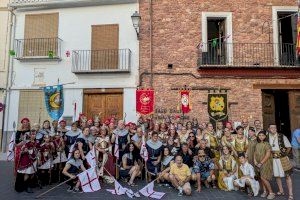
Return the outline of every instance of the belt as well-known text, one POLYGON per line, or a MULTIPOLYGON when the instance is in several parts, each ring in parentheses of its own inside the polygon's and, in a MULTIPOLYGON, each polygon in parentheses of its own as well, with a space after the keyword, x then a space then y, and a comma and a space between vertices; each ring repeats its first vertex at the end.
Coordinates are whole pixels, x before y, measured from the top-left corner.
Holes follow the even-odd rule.
POLYGON ((273 157, 273 158, 278 159, 284 157, 284 155, 279 151, 272 151, 273 157))

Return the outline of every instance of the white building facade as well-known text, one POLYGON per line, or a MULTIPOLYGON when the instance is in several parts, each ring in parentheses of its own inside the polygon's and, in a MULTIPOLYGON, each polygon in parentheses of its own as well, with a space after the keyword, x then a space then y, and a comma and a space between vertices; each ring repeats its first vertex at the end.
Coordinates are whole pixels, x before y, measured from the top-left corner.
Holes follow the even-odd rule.
POLYGON ((104 120, 112 115, 116 115, 119 119, 123 118, 127 121, 136 121, 135 93, 138 82, 139 54, 139 44, 136 32, 133 26, 131 17, 139 8, 137 0, 115 0, 111 1, 103 0, 50 0, 30 1, 16 0, 9 5, 14 9, 15 17, 15 31, 13 35, 15 42, 14 50, 16 54, 12 66, 13 73, 7 108, 5 130, 12 131, 14 121, 17 125, 22 117, 29 117, 32 123, 41 123, 46 119, 50 119, 45 107, 42 87, 60 84, 64 84, 64 113, 62 117, 68 120, 79 117, 79 113, 84 113, 90 118, 97 114, 104 120))

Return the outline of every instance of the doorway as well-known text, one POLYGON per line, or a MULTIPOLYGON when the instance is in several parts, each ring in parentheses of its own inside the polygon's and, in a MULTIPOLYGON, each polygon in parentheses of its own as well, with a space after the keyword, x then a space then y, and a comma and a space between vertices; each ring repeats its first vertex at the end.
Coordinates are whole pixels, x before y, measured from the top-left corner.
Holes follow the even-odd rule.
POLYGON ((296 45, 295 45, 297 41, 296 39, 297 33, 297 16, 295 12, 278 12, 277 15, 278 19, 279 47, 279 56, 280 64, 283 65, 295 65, 296 57, 295 51, 296 45))

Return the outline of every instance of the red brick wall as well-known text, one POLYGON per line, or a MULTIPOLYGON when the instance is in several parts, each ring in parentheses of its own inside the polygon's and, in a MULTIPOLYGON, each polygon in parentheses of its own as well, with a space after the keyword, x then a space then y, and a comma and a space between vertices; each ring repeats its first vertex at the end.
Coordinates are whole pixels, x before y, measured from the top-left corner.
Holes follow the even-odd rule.
MULTIPOLYGON (((262 34, 262 27, 265 21, 272 24, 272 6, 297 6, 297 0, 250 0, 246 1, 238 0, 209 0, 205 1, 197 0, 153 0, 153 20, 152 24, 153 28, 153 72, 186 73, 192 73, 199 76, 196 68, 197 64, 197 45, 201 40, 201 12, 232 12, 233 35, 232 37, 234 42, 255 42, 259 43, 268 42, 269 35, 266 32, 262 34), (173 63, 173 69, 167 70, 167 63, 173 63)), ((232 105, 229 110, 230 114, 229 119, 234 121, 239 120, 241 116, 252 116, 253 119, 262 119, 261 102, 261 91, 258 89, 253 89, 253 84, 258 82, 269 83, 300 83, 300 80, 286 80, 266 79, 268 80, 250 79, 197 79, 187 76, 154 76, 153 82, 153 86, 156 92, 156 107, 177 108, 179 103, 179 96, 178 91, 171 90, 171 87, 181 87, 185 84, 189 86, 226 87, 232 88, 229 92, 229 102, 237 102, 237 105, 232 105)), ((140 0, 140 12, 142 16, 140 46, 140 74, 146 71, 150 72, 150 59, 149 0, 140 0)), ((201 103, 207 101, 207 91, 201 91, 197 90, 192 92, 192 108, 191 117, 197 116, 200 121, 208 121, 207 106, 201 103)), ((142 86, 146 87, 150 87, 150 76, 143 76, 142 82, 142 86)))

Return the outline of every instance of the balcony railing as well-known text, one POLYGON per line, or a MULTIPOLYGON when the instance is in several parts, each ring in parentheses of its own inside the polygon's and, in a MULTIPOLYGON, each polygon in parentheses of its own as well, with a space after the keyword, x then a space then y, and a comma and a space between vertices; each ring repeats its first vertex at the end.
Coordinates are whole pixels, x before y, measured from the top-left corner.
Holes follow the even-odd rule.
POLYGON ((131 49, 106 49, 104 50, 77 50, 73 51, 72 56, 72 72, 77 73, 91 73, 114 72, 130 72, 131 64, 131 49))
POLYGON ((220 43, 218 44, 208 43, 206 44, 201 44, 199 47, 198 66, 201 67, 217 66, 232 67, 286 67, 299 66, 299 62, 296 56, 296 44, 285 44, 263 43, 220 43))
POLYGON ((33 61, 48 60, 46 61, 53 60, 61 60, 61 44, 62 40, 58 38, 35 38, 31 39, 16 39, 15 48, 16 57, 18 60, 25 61, 33 61))

